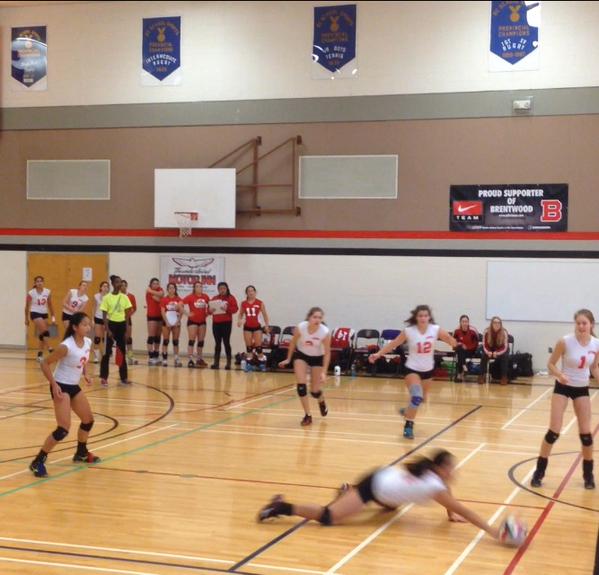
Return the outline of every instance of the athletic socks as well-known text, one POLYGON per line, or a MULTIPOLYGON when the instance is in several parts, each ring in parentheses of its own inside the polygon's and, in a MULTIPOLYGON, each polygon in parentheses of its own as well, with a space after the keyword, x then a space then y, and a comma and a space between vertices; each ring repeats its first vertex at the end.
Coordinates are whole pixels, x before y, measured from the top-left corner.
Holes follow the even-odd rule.
POLYGON ((537 464, 536 468, 535 473, 543 477, 545 474, 548 463, 548 458, 543 457, 539 456, 537 460, 537 464))
POLYGON ((42 449, 41 448, 38 454, 37 454, 32 463, 32 465, 35 464, 40 463, 44 463, 47 459, 48 454, 42 449))
POLYGON ((86 456, 88 452, 86 442, 82 442, 78 441, 77 445, 76 456, 82 457, 86 456))

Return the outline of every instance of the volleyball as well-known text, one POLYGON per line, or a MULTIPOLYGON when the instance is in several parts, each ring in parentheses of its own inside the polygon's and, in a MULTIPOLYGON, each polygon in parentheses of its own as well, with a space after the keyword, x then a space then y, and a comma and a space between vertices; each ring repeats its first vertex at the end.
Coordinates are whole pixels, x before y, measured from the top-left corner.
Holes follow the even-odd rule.
POLYGON ((509 515, 502 523, 499 530, 499 538, 501 543, 507 546, 516 547, 520 547, 525 541, 528 534, 528 530, 526 525, 523 521, 512 515, 509 515))

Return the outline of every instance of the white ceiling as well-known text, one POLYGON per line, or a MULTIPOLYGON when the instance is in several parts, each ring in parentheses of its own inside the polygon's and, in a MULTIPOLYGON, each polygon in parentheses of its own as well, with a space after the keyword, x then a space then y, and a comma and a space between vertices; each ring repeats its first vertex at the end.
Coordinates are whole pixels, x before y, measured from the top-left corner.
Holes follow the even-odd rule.
POLYGON ((40 1, 33 0, 27 1, 6 1, 0 0, 0 8, 9 7, 33 6, 52 5, 68 4, 83 3, 90 3, 88 2, 81 1, 75 0, 71 1, 67 0, 47 1, 40 0, 40 1))

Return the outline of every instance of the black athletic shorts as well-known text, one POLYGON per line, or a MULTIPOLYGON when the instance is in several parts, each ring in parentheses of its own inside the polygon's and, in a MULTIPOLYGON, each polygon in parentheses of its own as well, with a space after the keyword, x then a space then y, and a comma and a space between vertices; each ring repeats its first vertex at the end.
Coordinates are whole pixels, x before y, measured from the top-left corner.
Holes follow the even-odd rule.
POLYGON ((63 322, 68 321, 72 318, 72 315, 64 312, 62 312, 62 320, 63 322))
POLYGON ((416 370, 414 370, 408 367, 406 367, 406 375, 411 374, 415 374, 419 376, 421 380, 425 380, 432 379, 434 375, 434 370, 424 372, 416 370))
POLYGON ((311 367, 323 367, 324 356, 310 356, 305 354, 298 350, 296 350, 293 357, 294 360, 298 359, 302 360, 306 363, 311 367))
POLYGON ((30 318, 32 321, 36 319, 42 319, 46 320, 48 319, 48 315, 47 313, 31 312, 30 313, 30 318))
POLYGON ((200 327, 202 326, 206 326, 206 322, 196 322, 190 319, 188 319, 187 322, 187 327, 194 326, 200 327))
POLYGON ((378 471, 378 470, 370 473, 365 476, 354 486, 357 490, 363 503, 366 504, 372 501, 385 508, 393 510, 395 509, 384 504, 377 500, 373 493, 372 486, 374 477, 378 471))
POLYGON ((150 321, 155 322, 163 323, 163 318, 160 316, 147 316, 147 321, 150 322, 150 321))
POLYGON ((565 396, 573 400, 579 397, 589 396, 589 386, 581 387, 577 387, 569 385, 564 385, 555 380, 554 394, 557 394, 565 396))
MULTIPOLYGON (((78 393, 82 391, 79 385, 73 385, 65 384, 57 382, 58 385, 63 392, 68 394, 71 398, 75 397, 78 393)), ((50 392, 52 399, 53 397, 52 387, 50 385, 50 392)))
POLYGON ((254 327, 249 327, 245 325, 243 327, 243 331, 245 332, 249 332, 253 333, 259 331, 263 331, 263 327, 262 326, 254 327))
POLYGON ((96 325, 100 325, 104 326, 104 320, 101 318, 94 317, 94 324, 96 325))

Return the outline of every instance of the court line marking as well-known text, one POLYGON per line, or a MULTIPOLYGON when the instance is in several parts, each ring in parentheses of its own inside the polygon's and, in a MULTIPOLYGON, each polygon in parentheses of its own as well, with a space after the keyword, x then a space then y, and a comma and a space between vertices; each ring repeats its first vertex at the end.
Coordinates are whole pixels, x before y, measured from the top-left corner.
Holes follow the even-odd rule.
MULTIPOLYGON (((361 542, 335 564, 330 569, 326 571, 326 575, 332 575, 351 560, 367 546, 378 537, 389 527, 398 520, 416 505, 412 503, 405 507, 398 513, 361 542)), ((483 449, 486 444, 483 442, 456 465, 456 469, 460 468, 479 452, 483 449)))
POLYGON ((19 559, 0 556, 0 561, 7 562, 25 564, 46 566, 47 567, 62 567, 66 568, 107 573, 113 573, 125 575, 162 575, 155 572, 136 571, 99 567, 95 567, 71 563, 51 562, 47 561, 19 559))
MULTIPOLYGON (((126 442, 171 428, 175 427, 179 424, 174 423, 170 425, 161 427, 144 433, 129 437, 107 444, 96 447, 93 447, 95 451, 118 444, 126 442)), ((4 476, 0 476, 0 481, 25 473, 31 472, 28 467, 24 469, 4 476)), ((51 461, 53 463, 57 463, 63 461, 72 459, 73 455, 71 455, 51 461)), ((51 479, 49 477, 40 481, 51 479)), ((4 495, 4 493, 0 493, 0 497, 4 495)), ((83 466, 78 466, 77 469, 78 469, 83 466)), ((106 438, 108 441, 110 438, 106 438)))
POLYGON ((552 388, 548 388, 540 395, 536 399, 531 402, 503 425, 501 428, 502 431, 506 429, 529 409, 544 398, 546 394, 552 391, 552 388))
POLYGON ((267 391, 268 395, 262 395, 258 397, 253 398, 246 401, 242 401, 241 403, 234 403, 230 405, 223 408, 224 411, 229 411, 243 406, 258 401, 262 400, 289 392, 293 390, 293 385, 286 385, 284 388, 272 393, 268 392, 267 391))

